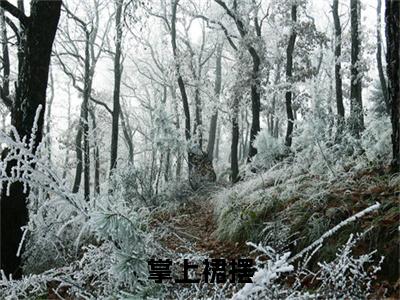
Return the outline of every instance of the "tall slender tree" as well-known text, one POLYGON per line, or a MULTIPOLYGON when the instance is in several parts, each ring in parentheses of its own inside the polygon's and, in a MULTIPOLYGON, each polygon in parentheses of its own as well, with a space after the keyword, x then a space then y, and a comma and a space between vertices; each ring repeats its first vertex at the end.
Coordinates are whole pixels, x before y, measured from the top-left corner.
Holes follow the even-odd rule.
POLYGON ((342 56, 341 58, 342 30, 339 13, 339 0, 334 0, 332 10, 334 22, 335 32, 335 50, 334 48, 335 56, 335 87, 336 97, 337 119, 337 128, 339 136, 343 130, 345 117, 345 111, 343 103, 343 90, 342 85, 341 64, 342 56))
POLYGON ((377 26, 376 30, 377 42, 377 48, 376 55, 378 71, 380 83, 381 88, 384 100, 385 110, 388 115, 390 115, 390 104, 388 98, 388 90, 382 62, 382 47, 381 26, 381 0, 377 0, 377 26))
POLYGON ((233 97, 233 101, 231 111, 232 115, 231 116, 232 130, 231 153, 230 157, 231 163, 231 181, 232 183, 236 183, 239 179, 239 174, 238 153, 239 131, 239 97, 236 93, 233 97))
MULTIPOLYGON (((253 143, 260 129, 260 110, 261 106, 260 99, 261 99, 260 78, 261 58, 256 46, 251 41, 250 35, 248 29, 238 12, 238 0, 233 0, 233 8, 229 8, 225 2, 221 0, 213 0, 224 9, 226 13, 234 22, 241 37, 245 42, 246 48, 251 57, 252 61, 251 86, 251 97, 252 119, 250 134, 249 150, 248 155, 248 161, 251 161, 253 157, 257 154, 257 150, 254 146, 253 143)), ((262 22, 257 18, 257 11, 252 19, 255 30, 255 35, 259 40, 261 36, 262 22)), ((232 41, 228 40, 230 43, 232 46, 232 41)))
MULTIPOLYGON (((214 152, 216 136, 217 129, 218 113, 218 106, 219 105, 215 104, 213 113, 211 117, 209 135, 207 152, 208 158, 211 162, 213 160, 214 156, 213 157, 214 152)), ((223 43, 217 46, 216 56, 215 83, 214 89, 215 101, 219 101, 219 97, 221 92, 222 80, 222 59, 223 43)))
POLYGON ((116 20, 115 27, 116 31, 115 44, 114 71, 114 80, 113 103, 112 126, 111 148, 111 152, 110 169, 115 168, 118 154, 118 140, 120 108, 120 91, 122 70, 121 65, 121 55, 122 49, 121 45, 122 39, 122 16, 123 0, 116 0, 116 20))
POLYGON ((360 135, 364 127, 364 121, 362 99, 362 81, 361 79, 362 73, 360 69, 360 11, 360 0, 350 0, 351 20, 351 73, 350 104, 350 126, 351 130, 356 137, 360 137, 360 135))
MULTIPOLYGON (((292 5, 291 9, 292 31, 290 36, 288 45, 286 51, 286 81, 291 85, 293 80, 292 79, 293 59, 293 55, 296 38, 297 35, 295 26, 297 19, 297 5, 292 5)), ((287 130, 285 140, 285 144, 287 147, 291 147, 292 141, 292 137, 294 122, 294 117, 292 103, 292 87, 290 86, 289 90, 285 94, 285 98, 287 117, 287 130)))
POLYGON ((79 124, 75 142, 77 164, 74 181, 72 189, 73 193, 78 193, 81 185, 83 170, 84 194, 85 199, 89 200, 90 196, 90 171, 91 167, 90 160, 89 114, 89 100, 102 104, 108 111, 112 113, 108 106, 96 100, 92 97, 92 90, 93 80, 97 63, 104 50, 104 46, 110 23, 107 19, 106 28, 102 35, 99 35, 100 13, 101 9, 98 0, 94 0, 93 12, 88 20, 81 18, 77 14, 70 10, 68 6, 63 5, 68 18, 72 19, 81 32, 83 37, 75 40, 71 35, 69 26, 65 26, 60 31, 65 39, 64 43, 57 43, 62 49, 63 57, 59 53, 57 49, 56 56, 65 74, 72 80, 72 84, 78 92, 82 94, 82 100, 79 124), (75 59, 78 66, 82 68, 82 78, 78 78, 75 74, 74 71, 62 58, 66 55, 75 59), (80 54, 76 43, 81 42, 84 44, 84 55, 80 54), (73 44, 73 47, 67 47, 63 44, 73 44), (83 82, 83 86, 79 86, 81 79, 83 82))
POLYGON ((12 101, 10 97, 10 61, 8 43, 8 39, 6 22, 6 18, 5 14, 4 9, 0 9, 0 19, 1 31, 2 53, 2 62, 3 74, 2 85, 0 88, 0 96, 2 101, 6 106, 10 111, 12 106, 12 101))
MULTIPOLYGON (((188 99, 186 89, 181 73, 181 69, 179 56, 177 44, 176 19, 177 11, 177 7, 180 0, 173 0, 172 3, 171 29, 171 41, 174 59, 175 59, 175 68, 177 79, 178 85, 181 95, 182 102, 184 110, 185 120, 185 137, 188 142, 191 138, 191 133, 190 112, 188 99)), ((190 161, 189 163, 189 169, 190 167, 190 161)))
POLYGON ((400 2, 396 0, 386 0, 386 12, 385 10, 386 28, 387 54, 386 58, 387 62, 387 74, 389 87, 388 92, 389 101, 391 109, 392 133, 393 156, 392 165, 393 172, 400 172, 400 2))

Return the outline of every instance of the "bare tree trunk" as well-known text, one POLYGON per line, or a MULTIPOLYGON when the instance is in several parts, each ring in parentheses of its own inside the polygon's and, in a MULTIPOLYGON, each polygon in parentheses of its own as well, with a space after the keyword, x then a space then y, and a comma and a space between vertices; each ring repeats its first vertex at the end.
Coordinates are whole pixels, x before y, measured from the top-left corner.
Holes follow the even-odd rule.
MULTIPOLYGON (((183 105, 184 109, 185 119, 185 136, 187 141, 190 141, 191 137, 190 124, 190 112, 187 94, 183 79, 180 72, 180 67, 179 58, 176 39, 176 19, 177 7, 179 0, 174 0, 172 4, 171 32, 171 39, 173 54, 175 61, 175 66, 177 77, 178 86, 180 91, 183 105)), ((190 161, 189 163, 189 169, 190 167, 190 161)))
MULTIPOLYGON (((200 87, 196 86, 194 95, 195 109, 195 122, 193 130, 194 141, 198 144, 200 149, 202 150, 203 141, 202 124, 202 105, 200 95, 200 87)), ((199 82, 197 81, 201 79, 199 78, 195 78, 196 82, 199 82)))
POLYGON ((169 182, 170 178, 170 166, 171 162, 170 161, 171 152, 169 149, 167 152, 165 165, 164 178, 165 182, 169 182))
POLYGON ((387 59, 387 74, 389 86, 388 93, 391 106, 392 136, 393 153, 392 168, 393 172, 400 172, 400 32, 399 28, 400 24, 400 2, 395 0, 386 0, 386 10, 385 14, 386 22, 386 30, 387 52, 386 61, 387 59))
POLYGON ((359 15, 360 11, 360 5, 359 0, 350 0, 351 18, 351 78, 350 101, 350 127, 354 136, 359 138, 361 133, 364 128, 364 123, 362 101, 362 96, 361 75, 359 63, 360 55, 360 49, 359 26, 360 19, 359 15))
MULTIPOLYGON (((68 143, 70 140, 70 130, 69 130, 71 127, 71 100, 70 85, 67 86, 67 90, 68 98, 67 96, 68 101, 67 118, 68 129, 67 132, 67 137, 66 139, 68 143)), ((67 144, 65 158, 64 163, 64 167, 62 175, 62 179, 65 180, 67 176, 68 167, 69 161, 69 151, 70 151, 68 146, 67 144)))
MULTIPOLYGON (((60 16, 61 0, 47 1, 32 0, 29 18, 20 10, 7 1, 0 1, 0 7, 17 17, 26 29, 25 43, 23 45, 23 56, 21 56, 16 94, 11 113, 11 122, 21 137, 27 136, 28 142, 38 107, 42 106, 37 123, 37 131, 33 141, 33 151, 36 152, 37 147, 42 140, 43 136, 44 119, 46 103, 46 92, 52 47, 60 16)), ((20 257, 15 256, 22 237, 21 227, 27 224, 28 219, 27 198, 30 189, 24 189, 24 185, 20 182, 13 182, 8 193, 6 187, 2 189, 0 206, 1 214, 1 252, 1 267, 8 278, 10 273, 14 279, 20 278, 22 272, 20 264, 20 257)), ((6 173, 11 175, 11 168, 17 165, 17 160, 7 165, 6 173)), ((2 153, 3 157, 7 155, 7 150, 2 153)))
POLYGON ((47 106, 46 125, 46 136, 47 134, 46 141, 46 146, 48 153, 48 159, 50 163, 51 161, 51 112, 52 106, 54 99, 55 94, 54 89, 54 79, 53 74, 51 68, 49 74, 50 80, 50 84, 49 82, 50 88, 50 96, 48 100, 47 106))
POLYGON ((81 107, 81 113, 79 121, 78 128, 75 140, 75 144, 76 158, 77 164, 75 172, 75 176, 74 183, 72 189, 72 193, 78 193, 80 187, 82 175, 83 167, 83 162, 82 141, 82 130, 83 126, 82 122, 83 116, 83 107, 81 107))
POLYGON ((382 48, 381 27, 381 0, 377 0, 377 50, 376 54, 377 64, 380 82, 381 87, 384 100, 385 108, 387 115, 390 115, 390 110, 391 112, 388 96, 388 90, 382 62, 382 48))
MULTIPOLYGON (((276 92, 273 93, 271 108, 271 121, 270 119, 271 125, 270 125, 271 130, 270 132, 271 136, 274 136, 275 121, 276 101, 276 92)), ((274 80, 274 85, 277 86, 277 85, 280 81, 281 75, 281 65, 282 61, 279 59, 276 65, 276 72, 274 80)))
POLYGON ((274 132, 273 136, 276 138, 279 138, 279 118, 275 118, 274 132))
POLYGON ((90 58, 89 49, 89 36, 87 36, 86 44, 86 51, 85 74, 85 85, 83 97, 83 124, 82 122, 83 127, 82 131, 83 135, 84 164, 84 198, 88 201, 90 198, 90 158, 89 135, 89 121, 88 117, 89 107, 89 99, 90 97, 92 80, 91 79, 90 73, 89 56, 90 58))
MULTIPOLYGON (((254 147, 253 143, 257 135, 260 130, 260 104, 261 92, 259 87, 260 83, 259 73, 260 69, 261 61, 260 57, 255 47, 248 41, 246 47, 252 59, 252 65, 251 96, 252 118, 252 122, 250 132, 250 136, 248 156, 249 163, 257 153, 257 149, 254 147)), ((238 1, 236 0, 233 1, 233 11, 229 9, 227 5, 224 1, 220 0, 215 0, 215 2, 219 4, 234 21, 241 37, 244 40, 248 39, 249 34, 245 25, 241 19, 239 18, 237 13, 238 7, 238 1)), ((253 18, 254 23, 255 31, 257 38, 261 38, 261 26, 258 21, 257 12, 253 18)), ((229 40, 232 47, 237 51, 237 47, 229 40)))
POLYGON ((234 98, 234 102, 232 108, 232 130, 231 151, 231 179, 232 183, 236 183, 238 181, 239 177, 238 155, 238 151, 239 131, 239 126, 238 121, 239 113, 238 115, 239 109, 239 99, 237 95, 235 95, 234 98))
POLYGON ((128 159, 130 163, 133 163, 134 161, 134 148, 132 138, 133 140, 132 135, 129 124, 125 119, 125 117, 123 111, 121 110, 120 112, 121 122, 124 138, 126 144, 128 148, 128 159))
MULTIPOLYGON (((180 132, 180 120, 178 108, 178 104, 176 94, 175 88, 174 86, 170 86, 170 90, 174 107, 174 108, 176 119, 175 121, 176 127, 177 132, 180 132)), ((181 151, 177 151, 176 156, 176 165, 175 176, 178 181, 181 177, 182 161, 181 151)))
MULTIPOLYGON (((286 77, 286 81, 291 85, 292 83, 292 75, 293 55, 296 37, 296 32, 294 26, 297 20, 297 6, 292 4, 291 12, 291 16, 293 24, 292 28, 292 32, 290 36, 289 42, 286 53, 287 54, 286 77)), ((292 104, 292 87, 290 85, 290 90, 286 92, 285 96, 286 104, 287 120, 288 118, 287 130, 285 140, 285 144, 287 147, 291 147, 292 141, 292 137, 294 122, 294 118, 292 104)))
POLYGON ((94 173, 94 196, 99 195, 100 193, 100 160, 99 149, 98 144, 97 129, 96 115, 93 106, 89 111, 92 121, 93 141, 93 148, 94 166, 95 164, 94 173))
POLYGON ((163 169, 164 155, 163 153, 160 153, 160 160, 158 168, 158 172, 156 176, 156 183, 155 190, 155 194, 158 195, 159 186, 162 170, 163 169))
POLYGON ((337 113, 337 126, 338 136, 341 134, 344 128, 345 108, 344 110, 343 99, 342 79, 341 72, 341 54, 342 34, 342 30, 340 21, 338 5, 339 5, 339 0, 333 0, 333 15, 335 30, 335 80, 336 101, 337 113))
POLYGON ((241 115, 240 120, 241 126, 240 124, 239 133, 240 140, 239 145, 239 150, 238 159, 241 163, 244 159, 245 155, 245 142, 246 144, 245 135, 245 129, 246 131, 245 122, 245 112, 241 110, 240 115, 241 115))
POLYGON ((215 149, 215 159, 218 163, 219 157, 219 151, 221 135, 221 125, 218 125, 217 128, 216 142, 215 149))
MULTIPOLYGON (((24 59, 24 49, 26 46, 26 38, 25 33, 26 27, 23 22, 19 21, 19 31, 18 38, 19 36, 18 46, 18 50, 17 54, 18 60, 18 72, 20 72, 21 71, 24 59)), ((25 13, 24 0, 17 0, 18 9, 23 12, 25 13)))
POLYGON ((257 53, 253 47, 249 47, 249 51, 252 57, 253 63, 251 91, 252 120, 250 132, 250 136, 248 158, 249 163, 257 153, 257 149, 254 147, 253 143, 257 135, 260 130, 260 96, 261 98, 259 84, 260 83, 259 72, 261 61, 257 53))
POLYGON ((8 42, 6 22, 4 10, 0 8, 0 21, 1 29, 2 51, 2 57, 3 75, 3 79, 2 86, 0 89, 0 96, 3 102, 10 111, 12 107, 12 101, 10 97, 10 60, 9 55, 8 42))
POLYGON ((77 193, 80 188, 82 168, 84 175, 84 198, 89 201, 90 197, 90 160, 89 137, 89 122, 88 118, 89 110, 88 106, 92 87, 93 70, 90 66, 90 33, 86 30, 85 35, 86 40, 85 47, 85 63, 84 78, 83 101, 81 107, 81 115, 75 143, 76 144, 77 164, 75 179, 73 187, 73 193, 77 193), (83 141, 83 150, 82 147, 82 139, 83 141), (83 162, 81 161, 83 156, 83 162))
POLYGON ((116 3, 116 33, 115 48, 116 46, 114 61, 114 82, 113 103, 112 126, 111 149, 110 172, 116 167, 116 163, 118 154, 119 119, 120 113, 120 90, 122 70, 121 65, 121 53, 122 31, 122 12, 123 0, 118 0, 116 3))
POLYGON ((244 111, 244 123, 242 123, 246 125, 243 125, 245 130, 244 150, 244 152, 243 153, 244 157, 248 155, 249 148, 248 144, 249 142, 250 124, 248 121, 248 111, 246 108, 244 111))
MULTIPOLYGON (((217 49, 216 56, 216 74, 214 92, 215 98, 218 102, 221 91, 222 81, 222 58, 223 44, 219 44, 217 49)), ((209 161, 213 161, 213 155, 215 146, 216 132, 217 128, 218 112, 218 108, 216 106, 211 118, 209 135, 208 142, 208 146, 207 151, 209 161)))
MULTIPOLYGON (((328 137, 331 139, 334 126, 335 120, 330 117, 334 115, 330 100, 327 104, 328 116, 328 137)), ((328 99, 332 99, 333 97, 333 82, 331 81, 329 85, 329 95, 328 99)), ((329 74, 329 78, 332 78, 331 74, 330 76, 329 74)))

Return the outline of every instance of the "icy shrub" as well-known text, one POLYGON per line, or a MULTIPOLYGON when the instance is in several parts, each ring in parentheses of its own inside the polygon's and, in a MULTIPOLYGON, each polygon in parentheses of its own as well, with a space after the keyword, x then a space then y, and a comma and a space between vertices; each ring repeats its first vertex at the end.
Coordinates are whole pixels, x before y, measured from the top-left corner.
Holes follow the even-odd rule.
MULTIPOLYGON (((8 147, 8 155, 0 162, 1 182, 8 188, 10 183, 18 181, 29 187, 30 194, 28 199, 29 219, 20 248, 25 245, 24 257, 24 273, 41 273, 37 275, 30 275, 18 281, 3 277, 0 281, 0 298, 31 298, 41 294, 46 295, 49 284, 54 286, 54 293, 63 290, 63 295, 67 294, 75 298, 96 299, 117 295, 125 291, 135 295, 149 288, 147 281, 147 260, 158 248, 147 228, 147 210, 143 208, 141 195, 127 190, 130 186, 125 178, 130 178, 129 168, 121 169, 123 177, 116 173, 113 178, 112 193, 106 188, 104 194, 85 202, 80 194, 71 193, 42 152, 43 143, 35 154, 31 143, 26 143, 26 138, 21 138, 14 132, 15 139, 10 138, 7 134, 0 132, 0 140, 8 147), (10 162, 14 165, 10 175, 5 171, 10 162)), ((36 134, 34 129, 32 135, 36 134)))
POLYGON ((132 293, 140 292, 144 287, 144 283, 147 283, 147 259, 155 252, 157 247, 151 236, 147 231, 147 212, 136 207, 132 207, 119 200, 121 195, 117 190, 111 195, 102 197, 96 207, 95 211, 89 214, 89 221, 90 228, 97 239, 96 244, 85 246, 85 253, 79 262, 75 277, 77 280, 90 286, 89 288, 96 297, 111 295, 115 295, 121 291, 132 293))
POLYGON ((318 263, 320 269, 315 277, 322 283, 317 292, 329 298, 344 298, 351 299, 368 297, 371 289, 371 282, 374 278, 376 273, 380 270, 380 265, 383 260, 383 256, 377 266, 371 266, 374 261, 373 259, 373 255, 376 251, 357 257, 352 256, 353 248, 360 239, 361 235, 355 236, 351 234, 346 244, 339 249, 334 260, 329 263, 318 263))
POLYGON ((257 270, 252 279, 252 283, 246 283, 244 287, 233 296, 231 300, 260 299, 284 299, 288 294, 287 289, 283 287, 281 283, 278 282, 282 275, 286 275, 292 273, 294 269, 293 265, 288 263, 288 259, 290 256, 290 252, 287 252, 281 255, 276 253, 271 247, 258 245, 258 246, 251 243, 247 243, 254 247, 268 258, 269 258, 263 266, 260 266, 260 261, 258 264, 257 270))
POLYGON ((111 177, 111 181, 110 185, 112 190, 117 190, 121 191, 121 197, 120 201, 124 201, 131 204, 135 206, 148 206, 152 204, 154 196, 155 196, 152 177, 148 168, 139 167, 129 163, 124 165, 120 164, 118 168, 114 169, 113 173, 111 177))
POLYGON ((25 273, 40 273, 49 269, 64 266, 76 260, 82 254, 81 247, 82 245, 90 242, 93 238, 88 229, 87 223, 87 216, 68 203, 61 198, 56 196, 54 198, 48 199, 37 198, 39 206, 37 210, 30 209, 30 216, 28 225, 26 227, 27 234, 25 242, 25 251, 23 252, 24 270, 25 273))
POLYGON ((380 164, 388 162, 390 158, 390 134, 391 132, 390 121, 384 118, 376 119, 372 119, 366 118, 366 127, 362 134, 361 139, 356 139, 347 128, 340 136, 336 137, 331 133, 329 128, 325 122, 319 119, 307 120, 298 124, 298 127, 294 133, 292 149, 295 153, 292 165, 293 169, 299 169, 304 172, 332 177, 349 170, 356 171, 374 164, 380 164))
POLYGON ((294 255, 289 252, 280 254, 270 247, 262 244, 256 245, 252 243, 246 243, 253 247, 263 256, 267 258, 267 261, 263 261, 257 258, 257 270, 252 279, 252 283, 246 283, 244 287, 235 294, 232 299, 320 299, 361 299, 369 296, 371 291, 371 282, 375 275, 380 269, 383 258, 379 261, 377 265, 373 265, 374 262, 373 255, 376 251, 357 257, 353 257, 352 250, 365 234, 355 236, 351 234, 346 244, 339 249, 334 260, 328 263, 318 263, 319 269, 315 272, 308 270, 307 267, 310 260, 321 248, 326 239, 348 224, 379 208, 379 202, 352 216, 342 222, 326 232, 319 238, 301 251, 294 255), (305 276, 312 277, 320 282, 320 284, 315 292, 305 292, 302 288, 301 281, 305 276), (284 276, 291 276, 297 278, 294 283, 290 284, 284 280, 284 276), (301 262, 295 265, 295 261, 301 262))
POLYGON ((284 145, 284 141, 280 138, 278 139, 271 136, 267 129, 262 129, 259 133, 255 139, 254 144, 257 149, 256 164, 261 165, 265 168, 269 168, 272 166, 280 159, 285 155, 287 149, 284 145))
POLYGON ((29 142, 26 137, 20 137, 15 128, 11 128, 13 138, 0 130, 0 142, 7 147, 7 155, 0 162, 0 187, 6 187, 8 194, 10 186, 13 182, 20 182, 24 184, 25 188, 29 188, 28 206, 29 212, 29 223, 25 226, 23 238, 20 245, 20 251, 24 246, 24 271, 30 273, 39 273, 52 268, 64 265, 78 258, 80 246, 83 241, 90 238, 86 229, 87 211, 91 204, 86 202, 78 195, 71 192, 50 163, 45 153, 44 144, 39 145, 35 153, 33 142, 38 127, 34 124, 29 142), (11 165, 11 173, 5 170, 11 165))
POLYGON ((390 120, 386 117, 380 117, 382 118, 367 120, 366 128, 362 134, 361 143, 364 150, 365 148, 365 155, 368 160, 372 162, 379 163, 386 163, 391 156, 392 151, 391 140, 391 125, 390 120))

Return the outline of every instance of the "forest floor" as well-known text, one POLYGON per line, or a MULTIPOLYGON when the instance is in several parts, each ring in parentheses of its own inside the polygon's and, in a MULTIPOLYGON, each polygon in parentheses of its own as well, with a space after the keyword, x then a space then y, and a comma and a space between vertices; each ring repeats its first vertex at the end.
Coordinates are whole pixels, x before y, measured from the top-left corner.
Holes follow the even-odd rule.
POLYGON ((234 259, 243 258, 251 256, 249 249, 244 243, 220 240, 216 235, 217 225, 212 203, 209 195, 202 196, 198 194, 179 206, 177 209, 172 211, 161 211, 155 214, 153 223, 156 227, 165 229, 165 233, 161 241, 166 248, 176 253, 180 253, 184 254, 190 252, 206 255, 210 258, 217 258, 234 259))
MULTIPOLYGON (((389 186, 390 178, 385 170, 373 170, 368 172, 361 172, 345 183, 340 183, 346 187, 338 190, 339 183, 329 188, 327 205, 321 209, 326 212, 339 208, 344 211, 343 215, 335 215, 331 223, 335 224, 365 208, 375 201, 382 203, 381 212, 366 217, 352 225, 337 236, 328 241, 328 250, 323 250, 319 258, 323 260, 330 248, 337 249, 344 240, 348 239, 348 233, 359 229, 375 226, 376 230, 354 250, 359 254, 369 252, 371 244, 375 244, 386 258, 383 267, 385 276, 379 275, 374 285, 374 295, 379 299, 386 290, 386 298, 389 294, 389 299, 400 299, 399 295, 400 279, 396 282, 397 275, 393 273, 393 264, 399 255, 395 245, 399 245, 399 239, 395 232, 398 225, 399 216, 398 211, 400 198, 396 186, 389 186), (390 281, 386 276, 390 268, 390 281)), ((255 257, 243 240, 237 242, 227 239, 222 240, 218 238, 217 233, 218 224, 213 201, 215 196, 212 192, 206 193, 196 192, 172 209, 158 210, 153 216, 152 228, 163 231, 160 240, 162 245, 172 253, 185 255, 192 254, 202 255, 212 258, 218 258, 233 259, 255 257)), ((278 209, 270 211, 257 221, 262 222, 272 217, 268 214, 279 214, 291 208, 283 206, 278 209)), ((311 214, 315 213, 315 209, 307 210, 304 220, 310 218, 311 214)), ((306 288, 312 289, 316 286, 305 284, 306 288)), ((307 226, 305 225, 303 235, 307 234, 307 226)))

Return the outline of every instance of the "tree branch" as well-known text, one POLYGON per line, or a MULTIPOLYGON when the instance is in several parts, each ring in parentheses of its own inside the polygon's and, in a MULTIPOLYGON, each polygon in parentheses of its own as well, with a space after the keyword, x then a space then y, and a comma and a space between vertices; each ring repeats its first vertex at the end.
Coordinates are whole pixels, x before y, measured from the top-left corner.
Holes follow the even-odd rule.
POLYGON ((3 89, 0 88, 0 97, 2 101, 10 111, 12 107, 12 101, 10 97, 8 96, 10 95, 5 95, 3 89))
POLYGON ((26 27, 30 24, 29 23, 30 19, 19 9, 15 6, 9 2, 5 0, 0 0, 0 7, 2 8, 16 18, 26 27))
MULTIPOLYGON (((67 6, 63 3, 62 2, 62 6, 65 10, 68 16, 77 22, 85 32, 85 33, 89 34, 88 27, 87 29, 87 24, 81 19, 75 15, 75 14, 71 12, 67 6)), ((1 1, 3 0, 0 0, 1 1)))
MULTIPOLYGON (((65 74, 72 80, 72 84, 77 91, 81 93, 85 92, 84 91, 83 88, 79 87, 76 81, 76 79, 73 73, 69 70, 58 54, 56 53, 55 55, 59 62, 65 74)), ((96 99, 91 96, 90 95, 90 100, 97 104, 103 106, 112 116, 113 112, 112 109, 105 103, 96 99)))
POLYGON ((208 23, 216 24, 220 26, 226 37, 229 43, 234 50, 237 51, 238 49, 236 45, 233 41, 232 39, 232 35, 230 35, 226 27, 219 21, 212 20, 202 15, 195 15, 194 18, 199 18, 204 20, 208 23))

